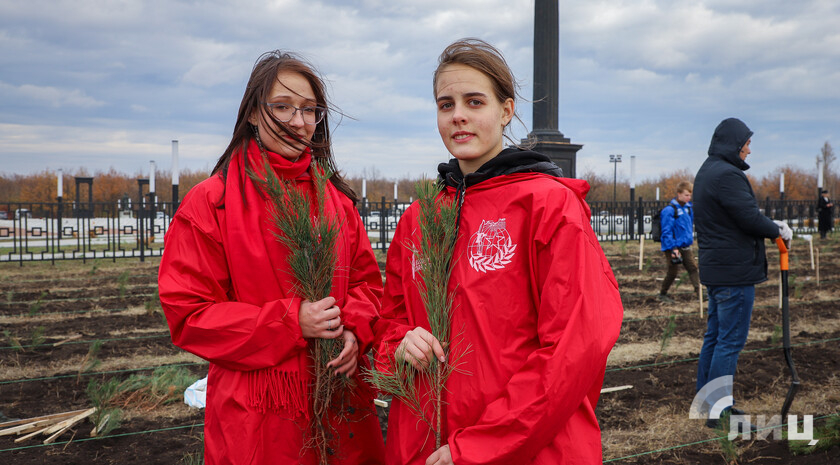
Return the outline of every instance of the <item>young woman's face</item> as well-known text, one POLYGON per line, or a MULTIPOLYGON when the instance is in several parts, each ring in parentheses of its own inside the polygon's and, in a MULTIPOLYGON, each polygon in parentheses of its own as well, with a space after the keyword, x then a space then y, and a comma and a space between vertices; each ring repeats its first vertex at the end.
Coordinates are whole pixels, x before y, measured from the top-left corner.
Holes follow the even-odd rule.
POLYGON ((439 74, 436 87, 437 121, 440 135, 448 151, 458 160, 462 173, 466 174, 474 172, 482 165, 500 153, 503 148, 503 130, 514 115, 514 100, 509 98, 504 102, 499 102, 495 94, 490 78, 483 73, 471 67, 460 64, 452 64, 443 68, 439 74))
MULTIPOLYGON (((297 72, 287 71, 280 71, 267 99, 267 103, 284 103, 298 108, 314 106, 318 104, 312 87, 306 78, 297 72)), ((262 117, 254 112, 248 121, 257 126, 260 138, 266 150, 277 153, 286 159, 294 161, 302 154, 305 146, 279 129, 271 119, 267 112, 272 111, 268 106, 261 104, 262 117), (283 137, 279 138, 275 137, 273 129, 283 137)), ((316 124, 306 124, 301 111, 296 111, 291 119, 284 124, 292 133, 297 134, 303 141, 310 142, 316 127, 316 124)))

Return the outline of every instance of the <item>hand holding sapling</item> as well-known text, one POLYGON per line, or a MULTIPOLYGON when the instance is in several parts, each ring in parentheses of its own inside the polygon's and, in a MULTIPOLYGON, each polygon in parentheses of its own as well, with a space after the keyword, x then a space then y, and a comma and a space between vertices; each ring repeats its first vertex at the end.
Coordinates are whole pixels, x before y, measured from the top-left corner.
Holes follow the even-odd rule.
POLYGON ((302 333, 305 338, 311 338, 334 339, 342 335, 343 326, 341 326, 340 313, 340 309, 334 305, 336 299, 330 296, 314 302, 303 300, 300 307, 298 318, 302 333))
POLYGON ((421 327, 417 327, 407 332, 396 351, 398 358, 397 362, 405 362, 411 364, 415 369, 422 370, 428 367, 431 360, 435 356, 440 362, 445 362, 445 353, 443 348, 439 341, 427 330, 421 327))
POLYGON ((342 334, 344 342, 344 348, 338 356, 327 364, 327 367, 335 368, 334 375, 343 375, 350 377, 354 374, 358 366, 359 346, 355 334, 348 329, 345 329, 342 334))

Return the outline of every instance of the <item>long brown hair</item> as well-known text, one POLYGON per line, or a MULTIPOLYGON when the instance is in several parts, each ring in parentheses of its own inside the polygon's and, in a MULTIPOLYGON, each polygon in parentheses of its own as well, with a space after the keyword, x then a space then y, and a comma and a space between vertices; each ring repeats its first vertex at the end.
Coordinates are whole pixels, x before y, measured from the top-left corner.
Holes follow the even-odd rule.
POLYGON ((284 142, 283 135, 290 135, 298 142, 310 148, 313 157, 321 166, 328 167, 333 173, 330 180, 336 188, 356 203, 359 199, 338 171, 332 151, 329 130, 329 113, 334 110, 328 103, 324 83, 311 64, 293 52, 274 50, 261 55, 254 65, 240 105, 231 141, 213 169, 212 174, 219 173, 226 178, 230 162, 234 154, 240 151, 244 153, 255 133, 249 118, 252 114, 257 114, 261 118, 270 118, 274 124, 269 126, 277 139, 284 142), (267 101, 272 88, 280 72, 293 72, 302 75, 311 85, 318 105, 328 109, 327 113, 322 121, 317 124, 311 141, 303 140, 283 123, 276 119, 271 112, 260 111, 262 103, 267 101))

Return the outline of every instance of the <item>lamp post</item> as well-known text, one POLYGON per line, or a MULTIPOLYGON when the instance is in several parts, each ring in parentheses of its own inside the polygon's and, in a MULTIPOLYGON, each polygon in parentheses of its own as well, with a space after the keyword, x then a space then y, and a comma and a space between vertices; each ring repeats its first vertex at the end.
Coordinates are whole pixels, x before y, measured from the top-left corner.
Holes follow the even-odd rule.
POLYGON ((818 198, 821 196, 822 192, 824 177, 823 171, 821 168, 821 164, 822 160, 818 158, 817 161, 817 190, 818 198))
POLYGON ((58 201, 57 210, 57 235, 59 242, 62 237, 63 223, 62 217, 63 213, 63 206, 62 202, 63 198, 63 169, 58 169, 57 180, 57 203, 58 201))
POLYGON ((783 171, 780 175, 780 200, 784 201, 785 199, 785 176, 783 171))
POLYGON ((178 140, 171 140, 172 160, 172 173, 171 177, 172 191, 172 200, 171 215, 174 215, 179 205, 179 166, 178 162, 179 154, 179 144, 178 140))
POLYGON ((635 168, 636 156, 631 154, 630 159, 630 197, 629 218, 628 227, 630 234, 630 239, 633 240, 634 238, 634 233, 633 226, 635 222, 634 214, 635 190, 635 168))
POLYGON ((614 164, 614 203, 616 202, 617 198, 616 192, 617 192, 616 188, 617 174, 617 163, 620 163, 622 155, 621 154, 615 155, 612 154, 608 157, 610 157, 610 162, 614 164))

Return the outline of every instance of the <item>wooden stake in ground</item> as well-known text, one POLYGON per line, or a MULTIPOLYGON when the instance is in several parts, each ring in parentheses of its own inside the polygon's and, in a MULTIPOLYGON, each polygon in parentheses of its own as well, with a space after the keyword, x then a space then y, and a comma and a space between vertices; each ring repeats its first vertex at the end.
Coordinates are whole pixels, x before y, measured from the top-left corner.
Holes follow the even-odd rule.
POLYGON ((699 309, 699 313, 701 320, 703 317, 703 294, 702 285, 698 286, 699 309))
POLYGON ((624 386, 620 386, 608 388, 603 388, 600 392, 601 394, 615 392, 630 389, 634 388, 633 387, 632 385, 622 385, 624 386))
POLYGON ((64 339, 53 344, 53 347, 57 347, 66 343, 75 340, 80 339, 84 336, 81 334, 77 334, 72 336, 71 336, 64 339))
POLYGON ((643 269, 644 251, 645 241, 645 237, 644 235, 640 235, 640 241, 639 262, 639 270, 642 271, 643 269))
POLYGON ((816 278, 818 289, 820 286, 820 274, 819 257, 820 253, 818 247, 816 250, 816 278))
POLYGON ((809 235, 805 236, 802 236, 807 239, 809 243, 810 256, 811 262, 811 267, 813 271, 815 268, 815 260, 813 242, 813 236, 809 235))

